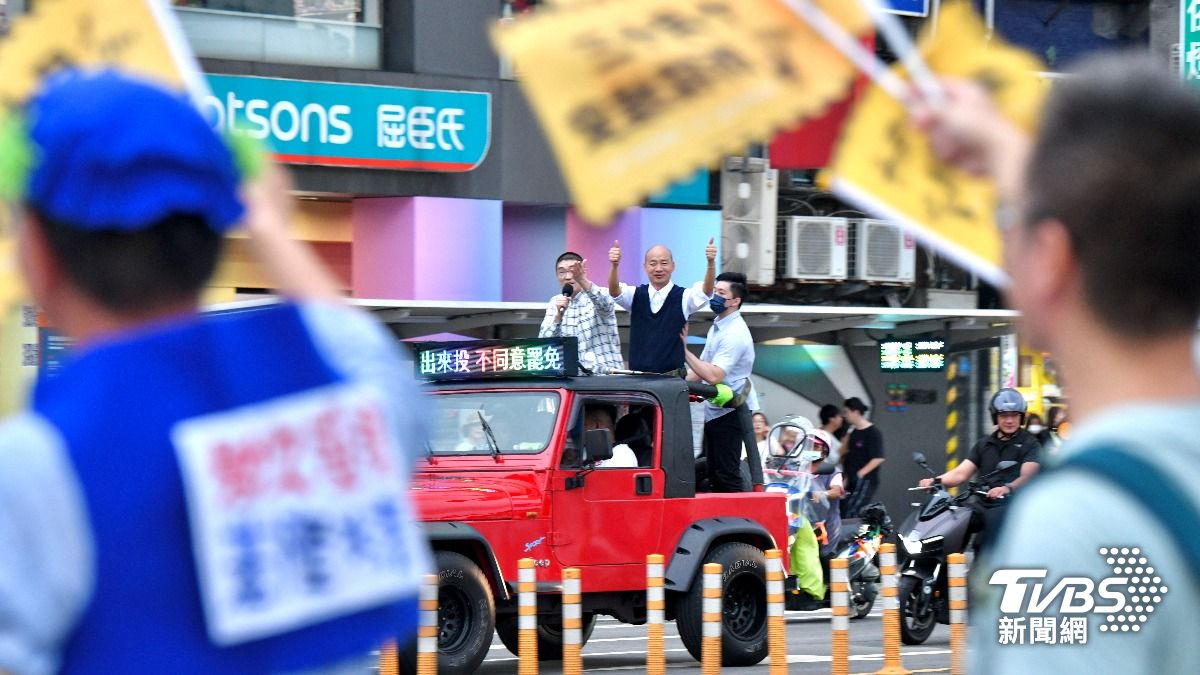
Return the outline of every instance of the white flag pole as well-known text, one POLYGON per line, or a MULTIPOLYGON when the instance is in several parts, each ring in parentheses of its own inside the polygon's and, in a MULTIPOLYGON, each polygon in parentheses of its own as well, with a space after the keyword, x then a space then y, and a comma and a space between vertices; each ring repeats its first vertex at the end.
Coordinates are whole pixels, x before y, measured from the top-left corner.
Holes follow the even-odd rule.
POLYGON ((787 6, 884 91, 899 102, 906 105, 910 97, 908 84, 873 53, 843 27, 808 0, 782 0, 787 6))

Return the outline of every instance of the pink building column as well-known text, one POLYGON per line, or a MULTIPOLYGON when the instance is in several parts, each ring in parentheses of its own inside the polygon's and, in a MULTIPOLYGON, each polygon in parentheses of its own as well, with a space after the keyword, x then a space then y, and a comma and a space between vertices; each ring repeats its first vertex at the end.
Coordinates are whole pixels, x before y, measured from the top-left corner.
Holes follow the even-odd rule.
POLYGON ((352 286, 354 298, 466 301, 501 301, 502 216, 500 201, 429 197, 357 198, 352 205, 353 242, 352 286))

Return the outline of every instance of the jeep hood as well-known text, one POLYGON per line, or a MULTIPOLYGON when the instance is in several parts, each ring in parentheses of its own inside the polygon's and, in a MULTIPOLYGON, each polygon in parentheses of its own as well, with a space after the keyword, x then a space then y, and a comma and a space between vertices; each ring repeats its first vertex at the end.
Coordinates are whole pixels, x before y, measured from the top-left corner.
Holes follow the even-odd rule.
POLYGON ((414 477, 410 493, 421 521, 497 520, 512 519, 514 510, 514 501, 526 505, 538 502, 537 488, 531 480, 523 480, 507 477, 425 476, 414 477))

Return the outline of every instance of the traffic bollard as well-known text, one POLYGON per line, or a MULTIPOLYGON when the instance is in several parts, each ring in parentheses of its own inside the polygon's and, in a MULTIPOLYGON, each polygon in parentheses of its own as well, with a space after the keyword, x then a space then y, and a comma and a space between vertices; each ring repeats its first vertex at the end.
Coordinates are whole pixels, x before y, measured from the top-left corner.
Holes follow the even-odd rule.
POLYGON ((377 672, 381 675, 399 675, 399 669, 398 649, 395 641, 387 641, 379 651, 377 672))
POLYGON ((895 544, 885 543, 880 547, 880 569, 882 580, 884 668, 876 671, 876 675, 909 675, 910 671, 904 669, 901 662, 900 641, 900 621, 898 605, 895 548, 895 544))
POLYGON ((849 675, 849 603, 848 558, 834 558, 830 560, 830 586, 832 617, 832 632, 831 671, 832 675, 849 675))
POLYGON ((721 664, 722 600, 721 595, 722 569, 719 563, 706 563, 703 567, 702 634, 702 675, 715 675, 720 672, 721 664))
POLYGON ((787 671, 787 655, 786 632, 784 617, 784 574, 781 550, 771 549, 765 552, 767 565, 767 607, 768 623, 769 671, 770 675, 785 675, 787 671))
POLYGON ((581 642, 582 638, 581 591, 580 569, 576 568, 565 568, 563 572, 562 611, 563 645, 562 665, 563 675, 580 675, 582 671, 581 642))
POLYGON ((965 675, 965 667, 967 601, 966 584, 966 557, 961 553, 951 553, 947 558, 949 571, 948 582, 949 587, 951 675, 965 675))
POLYGON ((437 669, 438 645, 437 641, 438 627, 438 593, 439 577, 435 574, 429 574, 424 576, 420 591, 420 606, 417 651, 417 675, 436 675, 437 669))
POLYGON ((537 637, 537 615, 536 578, 533 558, 523 558, 519 560, 518 591, 518 627, 519 631, 518 648, 518 675, 536 675, 538 668, 537 637))
POLYGON ((647 675, 665 675, 664 627, 664 557, 659 554, 647 555, 647 644, 646 657, 647 675))

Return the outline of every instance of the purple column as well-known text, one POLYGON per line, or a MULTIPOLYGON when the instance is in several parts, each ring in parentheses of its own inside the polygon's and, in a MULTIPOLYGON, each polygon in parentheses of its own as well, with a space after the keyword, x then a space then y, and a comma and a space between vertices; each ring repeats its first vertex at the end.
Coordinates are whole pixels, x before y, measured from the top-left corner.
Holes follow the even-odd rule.
POLYGON ((355 200, 352 213, 354 232, 353 255, 353 289, 355 297, 374 298, 465 301, 499 301, 501 297, 501 205, 500 201, 426 197, 355 200))
POLYGON ((518 205, 505 204, 503 208, 503 300, 508 301, 544 301, 560 289, 554 275, 554 262, 559 255, 568 249, 566 242, 566 208, 558 206, 518 205))

